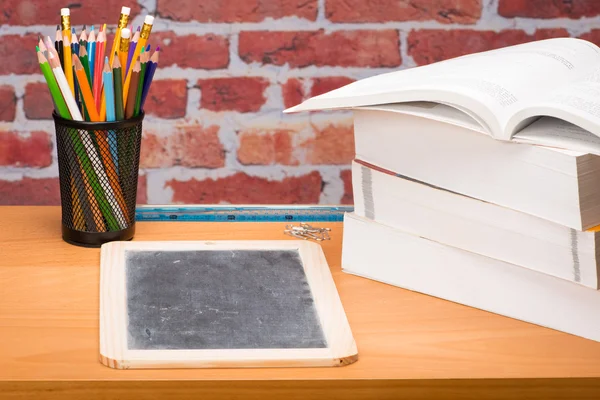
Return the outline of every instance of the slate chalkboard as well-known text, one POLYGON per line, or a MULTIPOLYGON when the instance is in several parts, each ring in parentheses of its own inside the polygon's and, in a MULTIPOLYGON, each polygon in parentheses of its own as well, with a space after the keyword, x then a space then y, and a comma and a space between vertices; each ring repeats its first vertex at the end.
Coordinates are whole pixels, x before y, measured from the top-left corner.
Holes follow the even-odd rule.
POLYGON ((297 250, 239 250, 217 251, 160 251, 127 251, 126 256, 127 310, 128 320, 128 345, 130 349, 235 349, 258 348, 325 348, 326 343, 314 304, 314 300, 297 250))
POLYGON ((101 251, 100 308, 100 361, 111 368, 169 368, 342 366, 357 361, 357 348, 328 266, 320 245, 306 241, 283 240, 279 241, 145 242, 113 242, 103 245, 101 251))

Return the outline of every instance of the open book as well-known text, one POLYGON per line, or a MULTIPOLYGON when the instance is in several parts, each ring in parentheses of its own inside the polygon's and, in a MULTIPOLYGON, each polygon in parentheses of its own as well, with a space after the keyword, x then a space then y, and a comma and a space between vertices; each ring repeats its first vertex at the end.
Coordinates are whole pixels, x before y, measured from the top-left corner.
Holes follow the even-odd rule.
POLYGON ((456 58, 425 66, 385 74, 361 80, 325 94, 310 99, 286 112, 362 107, 396 103, 396 111, 411 113, 456 124, 488 134, 497 139, 508 140, 600 154, 600 48, 588 41, 572 38, 557 38, 513 46, 456 58))

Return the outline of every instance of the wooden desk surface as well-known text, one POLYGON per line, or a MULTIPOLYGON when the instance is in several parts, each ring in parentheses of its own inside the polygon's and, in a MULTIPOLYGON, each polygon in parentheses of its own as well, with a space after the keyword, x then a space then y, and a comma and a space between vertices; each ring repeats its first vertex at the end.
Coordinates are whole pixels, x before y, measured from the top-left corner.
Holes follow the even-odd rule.
MULTIPOLYGON (((359 362, 346 367, 335 368, 153 370, 112 370, 98 363, 99 250, 74 247, 60 239, 60 209, 56 207, 0 207, 0 397, 13 398, 84 398, 100 391, 107 399, 127 394, 129 398, 184 398, 191 393, 202 393, 203 399, 243 393, 246 398, 273 398, 284 395, 290 400, 327 392, 328 398, 389 398, 403 394, 410 398, 547 398, 597 398, 600 391, 600 343, 572 336, 343 273, 340 269, 342 223, 329 223, 333 239, 323 246, 359 349, 359 362)), ((236 223, 144 222, 137 225, 136 240, 289 239, 282 234, 283 224, 236 223)))

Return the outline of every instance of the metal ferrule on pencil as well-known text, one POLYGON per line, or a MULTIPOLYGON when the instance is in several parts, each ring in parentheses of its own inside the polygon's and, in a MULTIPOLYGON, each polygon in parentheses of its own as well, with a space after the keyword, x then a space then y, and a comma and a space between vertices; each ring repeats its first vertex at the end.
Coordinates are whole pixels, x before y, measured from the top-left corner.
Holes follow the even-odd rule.
POLYGON ((71 29, 70 19, 70 15, 62 15, 61 18, 61 26, 63 31, 67 30, 70 31, 71 29))
POLYGON ((129 15, 125 14, 120 14, 119 20, 118 23, 118 28, 121 29, 126 27, 128 23, 128 21, 129 15))
POLYGON ((140 34, 140 38, 147 39, 149 38, 152 28, 152 25, 144 23, 141 30, 140 34))
POLYGON ((129 38, 121 38, 120 40, 119 47, 119 51, 124 52, 128 52, 129 48, 129 38))

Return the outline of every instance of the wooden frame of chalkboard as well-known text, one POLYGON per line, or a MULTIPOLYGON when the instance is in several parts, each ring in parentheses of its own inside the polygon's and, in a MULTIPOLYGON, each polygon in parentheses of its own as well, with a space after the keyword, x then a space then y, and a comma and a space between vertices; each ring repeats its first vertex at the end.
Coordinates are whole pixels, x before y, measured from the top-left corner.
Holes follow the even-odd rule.
POLYGON ((100 361, 107 366, 119 369, 142 368, 216 368, 239 367, 290 367, 345 366, 358 360, 357 348, 329 268, 321 248, 318 244, 304 241, 287 240, 283 241, 231 241, 119 242, 113 242, 103 245, 101 251, 100 314, 100 361), (297 251, 301 261, 314 303, 314 308, 325 339, 324 348, 204 348, 149 349, 129 348, 130 336, 127 303, 127 252, 220 251, 245 251, 297 251))

